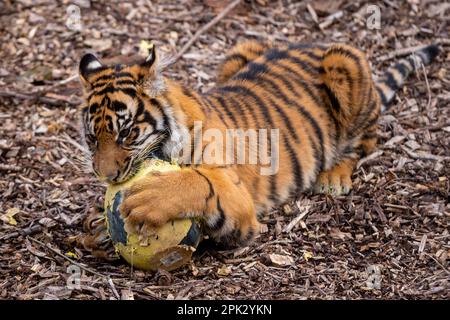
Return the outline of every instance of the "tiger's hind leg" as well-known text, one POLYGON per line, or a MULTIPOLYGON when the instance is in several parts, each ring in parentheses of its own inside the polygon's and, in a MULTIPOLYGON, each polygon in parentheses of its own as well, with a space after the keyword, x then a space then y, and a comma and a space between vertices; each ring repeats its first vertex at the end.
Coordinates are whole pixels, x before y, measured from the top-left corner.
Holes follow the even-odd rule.
POLYGON ((349 193, 352 188, 352 181, 351 177, 355 166, 359 159, 372 153, 376 148, 377 139, 376 134, 376 125, 374 125, 362 136, 360 140, 356 142, 353 148, 354 152, 348 152, 344 155, 342 160, 341 160, 330 169, 322 172, 319 175, 316 182, 314 191, 317 193, 325 193, 335 195, 341 195, 349 193))
POLYGON ((330 169, 320 173, 316 182, 314 191, 317 193, 324 193, 328 194, 337 195, 347 194, 352 188, 352 181, 351 177, 356 161, 355 159, 348 158, 343 160, 330 169))
POLYGON ((106 258, 111 258, 114 253, 114 248, 107 229, 105 217, 102 207, 91 208, 90 214, 86 218, 83 223, 83 228, 85 233, 77 236, 73 239, 76 244, 82 247, 93 255, 97 257, 106 258))
POLYGON ((242 69, 248 63, 256 59, 261 56, 264 52, 270 48, 270 45, 261 43, 256 41, 248 41, 235 45, 226 56, 224 61, 220 65, 218 71, 218 84, 223 84, 242 69))
POLYGON ((346 45, 337 44, 329 47, 324 56, 323 65, 324 96, 330 110, 337 122, 339 135, 337 139, 337 161, 333 167, 320 173, 316 182, 315 191, 319 193, 329 193, 335 195, 347 194, 352 188, 351 176, 355 166, 360 157, 369 154, 376 148, 376 125, 380 108, 380 101, 375 91, 370 69, 364 54, 360 50, 346 45))

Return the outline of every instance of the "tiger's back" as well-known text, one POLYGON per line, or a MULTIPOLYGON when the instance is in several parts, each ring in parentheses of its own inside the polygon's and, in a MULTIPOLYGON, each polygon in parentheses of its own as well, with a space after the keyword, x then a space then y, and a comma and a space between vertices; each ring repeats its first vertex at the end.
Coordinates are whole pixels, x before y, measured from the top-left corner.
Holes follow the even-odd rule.
POLYGON ((355 48, 341 45, 320 45, 316 46, 294 45, 276 48, 253 42, 243 44, 232 50, 219 69, 220 86, 205 97, 228 126, 248 129, 275 128, 280 130, 279 153, 279 161, 283 164, 277 174, 266 179, 253 176, 247 184, 253 189, 251 193, 262 199, 262 209, 278 204, 312 186, 317 179, 319 173, 329 169, 343 157, 352 157, 354 153, 359 152, 359 140, 364 132, 375 131, 375 123, 369 123, 378 117, 380 107, 379 100, 375 93, 370 70, 363 54, 355 48), (361 120, 356 127, 353 122, 357 118, 361 120), (370 109, 363 108, 366 104, 370 109))

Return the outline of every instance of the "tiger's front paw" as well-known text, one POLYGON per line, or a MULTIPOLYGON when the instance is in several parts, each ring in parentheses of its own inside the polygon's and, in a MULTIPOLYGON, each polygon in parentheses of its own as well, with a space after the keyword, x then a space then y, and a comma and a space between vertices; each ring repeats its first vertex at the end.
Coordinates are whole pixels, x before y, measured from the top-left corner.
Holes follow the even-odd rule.
POLYGON ((154 229, 162 226, 170 220, 175 219, 179 214, 176 203, 176 196, 164 180, 162 176, 153 176, 125 191, 124 195, 125 197, 119 209, 119 211, 123 218, 125 223, 125 230, 129 233, 135 233, 144 236, 150 235, 154 229))

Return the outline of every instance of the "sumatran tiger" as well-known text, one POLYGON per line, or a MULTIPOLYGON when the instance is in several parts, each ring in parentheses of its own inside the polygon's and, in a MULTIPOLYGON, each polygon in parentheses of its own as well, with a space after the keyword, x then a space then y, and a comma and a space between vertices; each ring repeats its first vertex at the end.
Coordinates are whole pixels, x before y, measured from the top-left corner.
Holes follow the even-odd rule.
MULTIPOLYGON (((219 68, 217 85, 207 93, 201 94, 162 75, 164 64, 154 45, 145 61, 137 64, 105 66, 93 54, 87 54, 80 60, 79 71, 85 94, 85 104, 82 109, 83 135, 91 156, 93 170, 100 179, 112 183, 118 183, 131 177, 144 159, 152 156, 171 160, 176 153, 182 170, 149 176, 125 193, 125 199, 119 210, 124 219, 126 230, 145 235, 149 228, 160 226, 170 220, 189 216, 200 218, 208 235, 214 240, 227 246, 238 246, 250 242, 259 232, 258 216, 307 190, 336 195, 348 193, 352 187, 352 172, 359 158, 372 152, 376 146, 377 121, 381 112, 387 109, 395 94, 408 76, 421 64, 427 65, 434 60, 439 51, 437 45, 431 45, 400 61, 386 72, 382 79, 375 81, 364 53, 355 47, 343 44, 304 45, 294 44, 276 47, 268 44, 251 41, 239 44, 232 49, 219 68), (213 129, 226 136, 226 129, 258 130, 278 129, 277 144, 269 143, 278 150, 277 171, 272 174, 261 174, 262 163, 229 163, 223 159, 206 163, 193 158, 203 155, 212 139, 198 135, 196 123, 201 123, 201 130, 213 129)), ((250 152, 251 147, 246 145, 244 151, 250 152)))

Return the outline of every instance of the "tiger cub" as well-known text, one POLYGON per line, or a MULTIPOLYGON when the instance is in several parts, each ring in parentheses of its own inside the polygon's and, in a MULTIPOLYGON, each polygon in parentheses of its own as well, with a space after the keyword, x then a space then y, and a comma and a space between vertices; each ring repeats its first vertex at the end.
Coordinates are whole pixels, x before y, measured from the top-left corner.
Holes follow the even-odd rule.
MULTIPOLYGON (((176 158, 183 170, 149 176, 143 182, 128 190, 119 210, 124 219, 126 230, 146 235, 151 227, 160 226, 170 220, 185 217, 201 217, 206 232, 214 240, 227 246, 236 246, 248 243, 259 231, 258 216, 307 190, 336 195, 348 193, 352 187, 351 175, 356 163, 360 157, 372 152, 376 145, 377 121, 381 111, 387 108, 395 93, 419 63, 428 64, 438 55, 438 47, 432 45, 403 60, 387 71, 383 79, 375 82, 365 55, 359 49, 343 44, 315 45, 294 44, 277 47, 251 41, 235 45, 219 68, 218 85, 204 95, 163 76, 161 72, 163 65, 154 46, 148 56, 141 64, 105 66, 93 55, 88 53, 81 59, 79 70, 85 93, 85 104, 82 110, 83 136, 89 148, 93 171, 102 180, 112 183, 124 181, 134 174, 142 161, 150 157, 169 159, 176 158), (251 131, 277 130, 277 134, 269 139, 270 149, 277 150, 276 169, 272 174, 261 174, 262 165, 257 154, 255 163, 236 163, 237 150, 231 150, 231 157, 213 157, 215 161, 200 161, 213 142, 211 138, 197 133, 214 131, 226 137, 230 129, 239 129, 250 136, 251 131)), ((248 154, 263 143, 259 142, 255 145, 245 144, 242 150, 248 154)))

